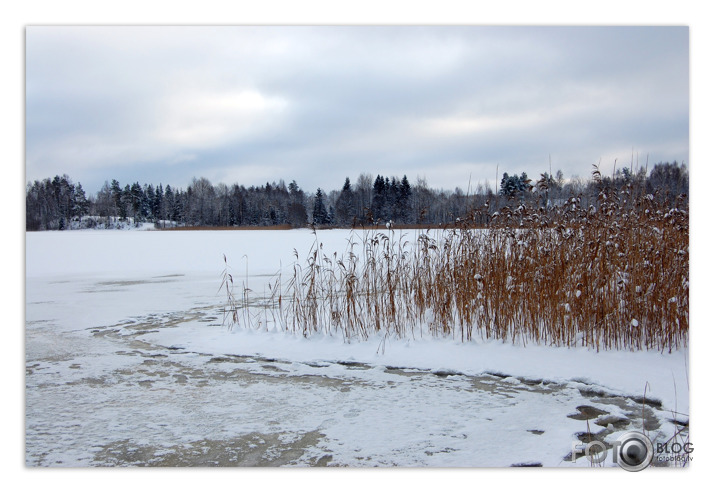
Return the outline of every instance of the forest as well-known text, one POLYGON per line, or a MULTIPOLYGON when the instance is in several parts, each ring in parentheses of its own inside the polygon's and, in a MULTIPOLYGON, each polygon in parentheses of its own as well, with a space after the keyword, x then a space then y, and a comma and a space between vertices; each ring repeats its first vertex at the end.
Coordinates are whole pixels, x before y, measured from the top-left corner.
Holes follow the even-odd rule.
POLYGON ((468 180, 465 188, 458 187, 450 191, 431 189, 425 178, 418 177, 413 185, 406 177, 360 174, 354 183, 347 176, 341 188, 328 191, 318 188, 314 193, 302 190, 294 179, 287 186, 283 179, 258 186, 212 184, 207 178, 193 178, 185 189, 161 184, 120 183, 115 179, 105 182, 99 191, 88 195, 80 183, 65 175, 28 182, 26 186, 26 231, 90 228, 121 228, 129 224, 154 223, 157 228, 182 227, 339 227, 343 228, 391 224, 396 225, 432 227, 453 224, 470 213, 478 226, 486 226, 496 212, 506 205, 516 202, 533 206, 545 211, 563 204, 569 197, 578 197, 584 206, 595 203, 603 187, 632 190, 635 195, 656 194, 659 201, 672 202, 689 193, 689 177, 687 164, 661 162, 650 168, 614 167, 610 175, 594 167, 602 178, 597 181, 576 176, 566 179, 560 170, 555 173, 545 172, 535 179, 529 178, 526 173, 514 174, 503 173, 497 194, 486 182, 473 184, 468 180))

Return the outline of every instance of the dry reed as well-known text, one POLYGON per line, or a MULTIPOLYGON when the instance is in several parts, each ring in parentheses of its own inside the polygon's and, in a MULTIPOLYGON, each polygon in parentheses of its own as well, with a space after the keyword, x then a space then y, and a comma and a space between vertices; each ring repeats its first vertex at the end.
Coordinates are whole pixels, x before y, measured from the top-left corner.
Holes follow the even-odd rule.
MULTIPOLYGON (((596 349, 669 350, 687 345, 689 320, 689 216, 687 198, 681 197, 674 207, 657 195, 639 195, 628 186, 618 190, 604 187, 595 205, 582 206, 580 197, 571 197, 562 206, 546 209, 519 203, 493 214, 488 229, 476 229, 476 220, 464 219, 449 230, 414 232, 414 239, 408 240, 408 231, 352 230, 345 253, 325 253, 317 235, 304 263, 296 250, 291 279, 285 284, 275 278, 264 306, 276 327, 306 336, 316 333, 340 334, 347 340, 372 336, 419 337, 426 333, 467 341, 477 339, 564 346, 583 346, 596 349)), ((250 300, 245 285, 240 302, 232 294, 233 280, 226 270, 223 287, 227 294, 227 321, 249 327, 258 325, 249 312, 250 300)), ((484 211, 474 210, 471 217, 483 217, 484 211)))

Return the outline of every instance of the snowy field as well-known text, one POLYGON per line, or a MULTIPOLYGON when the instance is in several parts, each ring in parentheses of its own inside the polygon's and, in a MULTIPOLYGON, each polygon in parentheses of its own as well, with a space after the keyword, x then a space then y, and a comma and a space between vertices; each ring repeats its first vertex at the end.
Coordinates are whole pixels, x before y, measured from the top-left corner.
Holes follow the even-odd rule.
MULTIPOLYGON (((273 273, 291 268, 294 248, 304 256, 315 239, 310 231, 82 231, 26 233, 26 362, 25 459, 27 466, 192 465, 500 467, 535 464, 548 467, 592 467, 587 458, 571 459, 574 443, 588 434, 609 443, 626 430, 646 431, 653 442, 668 440, 678 428, 672 421, 689 420, 688 350, 665 354, 538 347, 476 341, 464 344, 450 339, 372 340, 347 344, 339 337, 318 336, 307 339, 283 333, 222 326, 223 295, 219 291, 225 254, 237 283, 247 279, 253 292, 260 296, 273 273)), ((347 231, 318 231, 326 252, 345 252, 347 231)))

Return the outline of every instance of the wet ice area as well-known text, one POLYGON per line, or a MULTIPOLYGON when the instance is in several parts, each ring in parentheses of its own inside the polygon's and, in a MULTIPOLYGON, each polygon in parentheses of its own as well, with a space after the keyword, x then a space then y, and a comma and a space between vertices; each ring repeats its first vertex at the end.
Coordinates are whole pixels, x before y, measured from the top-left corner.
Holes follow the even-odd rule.
MULTIPOLYGON (((277 466, 281 465, 390 466, 500 466, 523 465, 567 466, 574 434, 609 430, 608 424, 622 430, 631 425, 640 425, 641 406, 632 400, 588 393, 583 385, 536 381, 491 374, 471 376, 442 370, 425 370, 339 361, 291 361, 234 354, 203 353, 176 346, 163 346, 150 341, 159 334, 189 326, 200 331, 223 331, 220 306, 198 306, 188 311, 146 315, 105 326, 70 329, 47 319, 33 320, 33 304, 28 305, 26 381, 28 465, 59 466, 277 466), (594 410, 588 427, 580 409, 594 410)), ((128 291, 150 283, 101 281, 99 291, 85 289, 82 282, 73 285, 88 298, 110 286, 121 286, 128 291)), ((662 425, 649 405, 645 425, 655 431, 662 425)), ((65 292, 73 283, 60 284, 65 292)))

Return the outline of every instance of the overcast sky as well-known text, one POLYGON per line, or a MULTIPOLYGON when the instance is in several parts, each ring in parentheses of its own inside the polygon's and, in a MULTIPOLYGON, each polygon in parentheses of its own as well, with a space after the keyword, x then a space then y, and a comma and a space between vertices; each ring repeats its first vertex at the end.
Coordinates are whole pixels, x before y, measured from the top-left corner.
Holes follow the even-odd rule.
POLYGON ((495 180, 496 174, 525 172, 532 178, 545 171, 561 169, 565 176, 588 176, 594 162, 610 173, 616 159, 619 167, 663 161, 689 162, 689 35, 687 27, 213 27, 84 27, 33 26, 26 28, 26 181, 67 174, 89 193, 96 193, 106 179, 187 187, 192 177, 206 177, 214 183, 257 185, 279 180, 296 180, 305 191, 340 189, 347 175, 354 182, 360 173, 426 178, 431 187, 449 189, 495 180))

